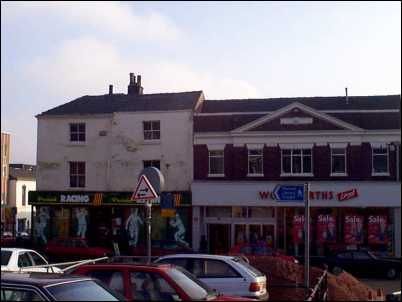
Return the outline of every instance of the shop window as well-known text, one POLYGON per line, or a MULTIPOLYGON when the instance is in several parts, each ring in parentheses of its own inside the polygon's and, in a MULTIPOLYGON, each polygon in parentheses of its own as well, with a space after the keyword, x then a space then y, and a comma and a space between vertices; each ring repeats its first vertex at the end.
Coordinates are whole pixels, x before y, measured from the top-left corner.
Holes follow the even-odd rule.
POLYGON ((70 141, 73 142, 85 142, 86 138, 86 127, 85 123, 70 123, 70 141))
POLYGON ((22 202, 22 206, 25 206, 26 204, 26 185, 23 185, 22 188, 22 200, 21 198, 22 202))
POLYGON ((160 138, 160 121, 143 121, 144 139, 145 140, 159 140, 160 138))
POLYGON ((335 149, 331 149, 331 173, 333 176, 340 175, 346 175, 346 149, 344 148, 333 148, 335 149))
POLYGON ((231 217, 232 211, 231 207, 206 207, 206 217, 231 217))
POLYGON ((297 175, 312 176, 312 154, 311 149, 282 149, 282 175, 289 176, 297 175))
POLYGON ((372 151, 372 168, 373 166, 372 174, 375 175, 388 175, 389 173, 389 168, 388 149, 385 147, 382 147, 378 148, 373 148, 372 151))
POLYGON ((274 217, 274 209, 271 207, 249 207, 249 217, 254 218, 261 218, 274 217))
POLYGON ((224 176, 224 151, 222 150, 217 151, 213 150, 215 151, 209 151, 209 175, 212 176, 224 176))
POLYGON ((248 172, 249 176, 257 176, 263 175, 263 152, 260 148, 260 150, 248 150, 248 172))
POLYGON ((248 208, 246 207, 232 207, 232 217, 239 218, 248 218, 248 208))
POLYGON ((160 161, 158 160, 145 160, 147 161, 143 161, 143 164, 144 168, 150 167, 154 167, 160 170, 160 161))
POLYGON ((69 162, 70 168, 70 187, 74 188, 75 187, 85 187, 85 162, 69 162))

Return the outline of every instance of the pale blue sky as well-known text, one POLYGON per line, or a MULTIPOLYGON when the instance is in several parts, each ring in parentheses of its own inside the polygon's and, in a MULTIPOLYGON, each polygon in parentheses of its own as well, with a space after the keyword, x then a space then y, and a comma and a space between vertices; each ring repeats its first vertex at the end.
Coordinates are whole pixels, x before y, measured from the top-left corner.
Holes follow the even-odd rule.
POLYGON ((326 96, 343 95, 346 85, 350 95, 401 94, 401 2, 202 2, 118 2, 108 3, 12 2, 2 1, 1 6, 1 129, 12 134, 11 158, 13 163, 36 164, 36 114, 87 94, 107 94, 108 84, 113 84, 116 92, 126 92, 129 72, 141 73, 145 93, 177 91, 203 90, 208 99, 307 96, 326 96))

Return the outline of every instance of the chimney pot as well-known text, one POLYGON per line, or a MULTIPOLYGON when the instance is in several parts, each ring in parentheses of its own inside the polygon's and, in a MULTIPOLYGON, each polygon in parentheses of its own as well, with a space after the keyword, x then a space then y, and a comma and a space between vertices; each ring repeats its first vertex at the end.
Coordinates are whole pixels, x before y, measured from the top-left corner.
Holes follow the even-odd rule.
POLYGON ((109 95, 112 95, 113 93, 113 85, 109 85, 109 95))
POLYGON ((130 84, 135 84, 135 77, 134 73, 130 73, 129 76, 130 80, 130 84))
POLYGON ((349 103, 348 98, 348 89, 349 88, 345 87, 346 102, 347 105, 349 103))

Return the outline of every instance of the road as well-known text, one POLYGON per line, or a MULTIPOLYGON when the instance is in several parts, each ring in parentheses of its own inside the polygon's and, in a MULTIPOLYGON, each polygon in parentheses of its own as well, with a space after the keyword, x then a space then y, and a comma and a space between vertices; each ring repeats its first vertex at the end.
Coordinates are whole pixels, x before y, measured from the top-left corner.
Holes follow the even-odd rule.
POLYGON ((401 289, 401 280, 400 278, 395 280, 377 279, 371 279, 361 278, 360 281, 366 284, 374 289, 381 288, 385 289, 384 290, 384 294, 386 295, 396 291, 400 291, 401 289))

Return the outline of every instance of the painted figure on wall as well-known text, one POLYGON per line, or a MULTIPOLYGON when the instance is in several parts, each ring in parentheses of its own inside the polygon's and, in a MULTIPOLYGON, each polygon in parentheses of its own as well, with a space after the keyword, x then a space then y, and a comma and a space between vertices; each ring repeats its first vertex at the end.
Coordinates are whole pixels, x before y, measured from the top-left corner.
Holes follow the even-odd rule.
POLYGON ((47 226, 48 221, 50 218, 48 211, 48 207, 41 207, 37 216, 37 221, 36 228, 37 236, 42 240, 44 244, 47 244, 47 239, 45 233, 45 229, 47 226))
POLYGON ((130 210, 131 212, 125 223, 125 228, 128 233, 129 237, 129 246, 133 246, 136 247, 138 242, 139 232, 139 224, 143 224, 143 220, 141 218, 138 213, 138 209, 136 208, 131 208, 130 210))
POLYGON ((170 219, 169 223, 171 227, 176 228, 176 233, 175 231, 174 237, 175 241, 179 242, 186 246, 189 246, 189 244, 184 240, 186 231, 183 223, 178 213, 176 213, 175 217, 170 218, 170 219))
POLYGON ((78 222, 77 233, 77 237, 82 237, 80 238, 84 239, 86 238, 87 224, 86 217, 88 214, 87 210, 84 208, 77 208, 76 211, 76 217, 78 222))

